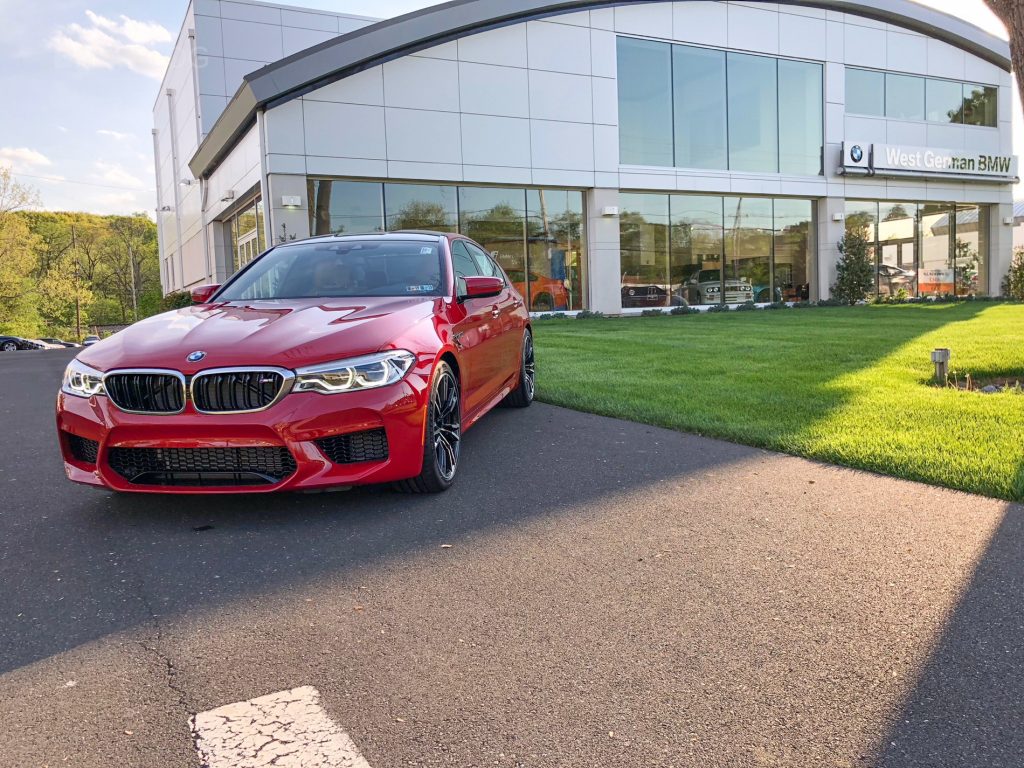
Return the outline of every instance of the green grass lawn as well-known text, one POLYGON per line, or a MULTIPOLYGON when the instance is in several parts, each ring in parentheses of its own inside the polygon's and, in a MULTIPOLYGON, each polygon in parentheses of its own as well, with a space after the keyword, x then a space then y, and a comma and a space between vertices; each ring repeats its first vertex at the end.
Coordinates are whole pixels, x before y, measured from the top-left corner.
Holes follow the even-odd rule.
POLYGON ((1012 500, 1024 501, 1024 393, 981 394, 931 386, 931 349, 950 347, 953 371, 979 378, 1024 375, 1024 305, 980 303, 886 306, 705 314, 669 317, 542 321, 535 323, 539 400, 567 407, 735 441, 835 463, 1012 500))

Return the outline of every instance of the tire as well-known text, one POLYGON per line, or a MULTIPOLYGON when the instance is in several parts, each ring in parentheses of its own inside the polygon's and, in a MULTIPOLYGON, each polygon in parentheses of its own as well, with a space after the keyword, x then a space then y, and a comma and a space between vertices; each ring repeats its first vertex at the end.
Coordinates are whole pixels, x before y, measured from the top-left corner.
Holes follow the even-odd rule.
POLYGON ((9 341, 4 343, 0 349, 5 352, 10 352, 17 351, 18 347, 14 342, 9 341))
POLYGON ((448 489, 454 482, 458 467, 461 439, 461 394, 458 377, 448 362, 442 361, 436 366, 427 407, 422 469, 418 476, 395 484, 396 490, 409 493, 439 493, 448 489))
POLYGON ((531 331, 527 330, 524 335, 521 354, 519 378, 517 387, 504 398, 501 404, 507 407, 522 408, 529 407, 534 400, 535 390, 535 361, 534 348, 531 331))

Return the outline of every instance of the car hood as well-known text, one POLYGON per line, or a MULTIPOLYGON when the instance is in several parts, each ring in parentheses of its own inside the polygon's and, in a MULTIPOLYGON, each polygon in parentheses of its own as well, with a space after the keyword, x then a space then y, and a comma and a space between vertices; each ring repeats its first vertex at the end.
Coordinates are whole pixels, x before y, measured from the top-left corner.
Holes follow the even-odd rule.
POLYGON ((78 357, 82 362, 103 371, 119 368, 170 368, 188 374, 207 368, 249 365, 270 365, 292 368, 371 353, 398 341, 410 327, 431 317, 439 298, 384 298, 283 300, 279 301, 233 302, 189 307, 161 314, 139 322, 84 350, 78 357), (186 359, 192 352, 205 352, 202 361, 190 364, 186 359))

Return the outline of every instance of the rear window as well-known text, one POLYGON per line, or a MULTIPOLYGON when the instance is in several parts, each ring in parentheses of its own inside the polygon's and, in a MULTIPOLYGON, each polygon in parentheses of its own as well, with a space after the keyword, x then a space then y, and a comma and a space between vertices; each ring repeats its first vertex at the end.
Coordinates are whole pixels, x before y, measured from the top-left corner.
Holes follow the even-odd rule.
POLYGON ((438 243, 419 240, 398 240, 384 239, 318 241, 280 246, 264 255, 226 286, 216 298, 221 301, 388 296, 438 296, 443 294, 443 274, 441 254, 438 243))

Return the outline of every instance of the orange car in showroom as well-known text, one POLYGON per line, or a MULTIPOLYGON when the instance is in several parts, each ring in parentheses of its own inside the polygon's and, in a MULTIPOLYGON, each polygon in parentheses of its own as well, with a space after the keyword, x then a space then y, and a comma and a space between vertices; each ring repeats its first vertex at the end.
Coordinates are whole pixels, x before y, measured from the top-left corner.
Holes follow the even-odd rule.
POLYGON ((529 272, 529 292, 527 291, 526 274, 523 270, 509 270, 507 274, 517 292, 524 296, 528 295, 531 311, 538 311, 567 310, 569 306, 569 293, 563 281, 535 272, 529 272))

